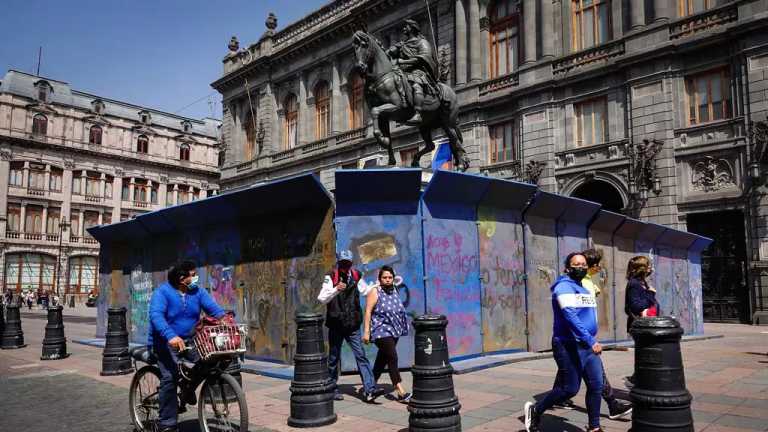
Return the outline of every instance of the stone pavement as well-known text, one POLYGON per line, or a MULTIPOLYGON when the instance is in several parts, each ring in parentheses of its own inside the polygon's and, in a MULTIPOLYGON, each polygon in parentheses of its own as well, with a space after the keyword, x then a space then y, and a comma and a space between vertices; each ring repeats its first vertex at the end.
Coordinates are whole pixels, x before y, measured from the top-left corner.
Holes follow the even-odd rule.
MULTIPOLYGON (((0 423, 0 431, 130 431, 127 389, 132 376, 100 377, 101 349, 71 343, 67 346, 72 355, 64 360, 43 362, 39 360, 45 320, 27 319, 22 321, 28 348, 0 351, 0 403, 3 407, 0 423)), ((706 333, 723 334, 725 338, 690 342, 682 344, 688 389, 694 394, 693 412, 697 431, 768 431, 768 327, 707 324, 706 333)), ((552 358, 511 364, 453 377, 461 403, 463 430, 475 432, 522 431, 521 415, 522 405, 550 388, 556 370, 552 358)), ((374 405, 366 404, 356 397, 360 379, 355 376, 343 376, 340 387, 347 395, 346 400, 335 405, 340 418, 336 424, 318 429, 324 431, 403 431, 407 426, 408 414, 405 406, 381 397, 374 405)), ((299 431, 285 425, 289 409, 289 382, 245 373, 244 379, 253 430, 299 431)), ((573 411, 553 410, 544 416, 543 431, 581 431, 586 423, 586 414, 582 408, 573 411)), ((617 389, 626 391, 621 378, 631 373, 633 355, 633 350, 605 352, 603 356, 610 381, 617 389)), ((91 324, 72 322, 65 324, 68 339, 93 337, 96 328, 91 324)), ((629 420, 612 421, 605 418, 603 424, 606 431, 627 431, 631 425, 629 420)), ((182 416, 183 431, 198 431, 193 412, 182 416)), ((577 406, 583 407, 584 389, 575 399, 577 406)), ((403 373, 406 385, 410 389, 410 373, 403 373)))

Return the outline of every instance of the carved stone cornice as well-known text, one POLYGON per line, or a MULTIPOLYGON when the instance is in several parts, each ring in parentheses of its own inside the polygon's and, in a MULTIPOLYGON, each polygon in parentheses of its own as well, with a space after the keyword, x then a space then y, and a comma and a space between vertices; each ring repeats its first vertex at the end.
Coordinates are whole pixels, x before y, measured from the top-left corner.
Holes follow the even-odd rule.
POLYGON ((557 75, 569 72, 573 69, 582 67, 596 63, 606 61, 611 58, 622 56, 625 52, 625 45, 623 40, 619 40, 610 42, 581 51, 575 53, 561 58, 552 63, 553 74, 557 75))
POLYGON ((8 161, 12 160, 13 156, 12 151, 8 149, 0 149, 0 159, 7 161, 8 161))
POLYGON ((712 9, 678 20, 670 25, 669 29, 670 39, 676 39, 689 36, 717 28, 727 24, 738 20, 738 6, 735 1, 719 8, 712 9))

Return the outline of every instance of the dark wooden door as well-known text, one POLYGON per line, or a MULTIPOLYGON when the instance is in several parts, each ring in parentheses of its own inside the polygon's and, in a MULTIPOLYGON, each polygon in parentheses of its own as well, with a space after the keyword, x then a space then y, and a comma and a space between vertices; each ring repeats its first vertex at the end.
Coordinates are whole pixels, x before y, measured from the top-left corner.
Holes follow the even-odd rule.
POLYGON ((702 279, 704 320, 708 322, 749 322, 749 300, 746 279, 746 247, 743 211, 722 211, 687 215, 688 231, 711 238, 715 241, 702 253, 702 279))

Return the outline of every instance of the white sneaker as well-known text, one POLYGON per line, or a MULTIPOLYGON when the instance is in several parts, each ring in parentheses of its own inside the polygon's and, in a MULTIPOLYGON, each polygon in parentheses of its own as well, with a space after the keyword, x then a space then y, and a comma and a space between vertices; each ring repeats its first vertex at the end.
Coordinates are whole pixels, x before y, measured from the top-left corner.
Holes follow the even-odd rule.
POLYGON ((534 432, 538 431, 539 420, 539 416, 535 413, 535 404, 532 402, 526 402, 524 406, 525 428, 527 432, 534 432))

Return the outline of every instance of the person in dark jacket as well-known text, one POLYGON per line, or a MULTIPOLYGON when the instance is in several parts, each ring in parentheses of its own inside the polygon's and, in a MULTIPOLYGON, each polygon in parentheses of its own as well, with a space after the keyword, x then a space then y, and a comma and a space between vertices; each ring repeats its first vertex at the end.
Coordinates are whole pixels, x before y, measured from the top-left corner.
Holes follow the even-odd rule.
MULTIPOLYGON (((360 272, 353 267, 353 256, 351 251, 344 250, 337 253, 337 266, 325 276, 321 291, 318 296, 318 301, 327 305, 326 326, 329 330, 328 334, 329 344, 328 366, 331 379, 336 383, 339 377, 342 344, 346 340, 354 354, 363 385, 363 397, 366 402, 373 402, 377 396, 373 373, 363 347, 361 329, 363 318, 358 284, 362 282, 360 272)), ((337 388, 334 395, 335 400, 344 400, 343 395, 337 388)))
POLYGON ((629 260, 627 271, 627 283, 625 295, 625 312, 627 315, 627 331, 629 331, 635 319, 640 317, 653 316, 658 316, 660 312, 660 308, 656 296, 656 290, 648 284, 647 279, 652 273, 652 268, 649 259, 645 256, 636 256, 629 260))

